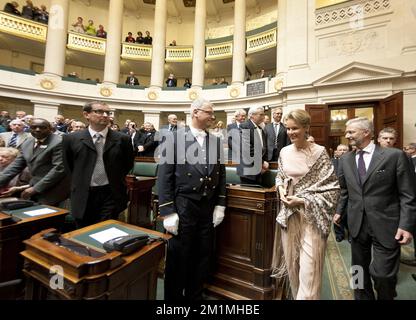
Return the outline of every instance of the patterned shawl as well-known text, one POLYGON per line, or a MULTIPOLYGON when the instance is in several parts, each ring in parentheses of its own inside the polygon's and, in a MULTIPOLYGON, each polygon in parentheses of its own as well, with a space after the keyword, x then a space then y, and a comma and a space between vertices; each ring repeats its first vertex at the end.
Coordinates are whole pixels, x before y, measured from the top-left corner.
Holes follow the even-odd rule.
MULTIPOLYGON (((287 227, 287 222, 291 215, 296 213, 301 212, 306 222, 314 225, 320 232, 322 236, 327 237, 330 233, 332 221, 332 217, 335 212, 336 207, 340 193, 340 189, 337 177, 330 159, 325 149, 322 152, 306 174, 293 186, 293 194, 299 198, 303 198, 305 202, 305 206, 304 210, 297 208, 289 208, 281 204, 276 220, 282 227, 287 227)), ((276 185, 282 185, 288 180, 288 176, 285 174, 282 159, 279 157, 279 168, 276 179, 276 185)))

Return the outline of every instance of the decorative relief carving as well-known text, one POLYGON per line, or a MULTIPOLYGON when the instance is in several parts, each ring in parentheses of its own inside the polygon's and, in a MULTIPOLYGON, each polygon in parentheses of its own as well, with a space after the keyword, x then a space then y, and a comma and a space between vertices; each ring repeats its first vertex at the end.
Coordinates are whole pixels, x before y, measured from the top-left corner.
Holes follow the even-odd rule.
POLYGON ((379 28, 377 29, 372 29, 349 33, 323 39, 319 39, 319 59, 323 59, 338 56, 348 56, 365 52, 384 49, 386 40, 385 29, 379 28))
POLYGON ((315 23, 317 27, 325 26, 334 24, 343 23, 349 20, 351 23, 361 25, 358 20, 364 19, 365 17, 379 14, 391 9, 391 5, 390 0, 360 0, 358 1, 348 2, 339 5, 321 9, 317 10, 315 16, 315 23))
POLYGON ((112 90, 110 88, 106 87, 102 87, 100 90, 100 94, 105 97, 108 97, 112 95, 112 90))
POLYGON ((56 87, 55 86, 54 82, 49 79, 42 79, 40 82, 41 87, 44 89, 48 90, 52 90, 56 87))
POLYGON ((199 95, 197 91, 189 91, 188 96, 191 101, 193 101, 197 99, 199 95))
POLYGON ((233 87, 232 89, 231 87, 230 93, 229 93, 232 98, 237 98, 240 94, 240 89, 237 87, 233 87))
POLYGON ((153 91, 149 91, 147 97, 148 95, 148 99, 151 100, 155 100, 159 97, 158 96, 157 92, 153 91))

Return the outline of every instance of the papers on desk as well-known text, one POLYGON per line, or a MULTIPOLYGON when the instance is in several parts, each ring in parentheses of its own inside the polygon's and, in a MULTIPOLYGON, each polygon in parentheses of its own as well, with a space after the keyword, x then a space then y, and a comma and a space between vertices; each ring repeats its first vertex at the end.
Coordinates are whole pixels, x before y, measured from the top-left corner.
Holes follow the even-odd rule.
POLYGON ((47 208, 43 208, 41 209, 32 210, 28 211, 24 211, 23 214, 34 217, 34 216, 38 216, 48 214, 57 212, 58 211, 53 209, 47 208))
POLYGON ((114 227, 89 235, 92 238, 101 243, 103 243, 107 241, 121 236, 125 236, 129 234, 127 233, 114 227))

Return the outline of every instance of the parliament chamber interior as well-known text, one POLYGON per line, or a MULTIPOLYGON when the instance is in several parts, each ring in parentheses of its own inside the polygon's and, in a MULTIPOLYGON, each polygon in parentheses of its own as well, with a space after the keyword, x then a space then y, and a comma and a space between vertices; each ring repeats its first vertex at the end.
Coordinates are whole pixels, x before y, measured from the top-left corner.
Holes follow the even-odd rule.
MULTIPOLYGON (((264 126, 274 121, 274 110, 281 110, 279 119, 296 110, 305 110, 310 116, 309 134, 317 145, 324 146, 330 158, 336 158, 337 146, 350 144, 345 132, 350 120, 363 116, 373 123, 375 144, 379 132, 386 127, 393 128, 396 136, 394 148, 406 151, 411 147, 416 157, 416 9, 416 0, 96 0, 0 0, 0 137, 1 149, 18 148, 14 157, 21 158, 28 140, 19 145, 19 139, 32 139, 26 171, 37 170, 34 153, 47 151, 53 144, 33 147, 33 141, 46 141, 30 133, 43 130, 39 118, 51 123, 51 130, 62 142, 63 156, 50 155, 47 161, 63 161, 60 169, 70 167, 72 176, 67 171, 51 189, 64 192, 66 180, 76 181, 90 166, 78 152, 82 141, 68 138, 88 131, 88 122, 105 115, 109 131, 118 131, 117 140, 111 147, 114 174, 107 171, 108 181, 120 173, 127 197, 114 201, 127 204, 118 213, 93 224, 81 224, 71 210, 81 207, 93 208, 86 196, 72 202, 69 197, 52 205, 37 198, 31 203, 21 200, 33 187, 33 180, 11 197, 3 174, 7 168, 0 164, 0 300, 162 300, 166 298, 165 260, 169 259, 168 244, 178 236, 164 230, 164 210, 171 205, 163 187, 153 137, 171 126, 186 128, 194 123, 194 114, 211 115, 211 125, 205 129, 221 139, 225 161, 223 167, 224 198, 222 202, 225 213, 213 230, 210 242, 212 253, 200 298, 208 300, 294 300, 287 277, 273 278, 273 261, 278 239, 276 218, 281 205, 275 183, 280 168, 276 158, 270 158, 260 186, 243 184, 235 160, 228 156, 231 149, 227 127, 235 123, 241 109, 247 121, 255 110, 264 110, 264 126), (134 147, 132 163, 128 164, 129 155, 116 153, 126 140, 134 147), (209 100, 209 110, 206 103, 192 107, 197 101, 209 100), (9 131, 21 130, 18 140, 9 131), (90 109, 84 108, 87 102, 98 102, 90 109), (155 148, 147 150, 149 136, 155 148)), ((351 270, 351 240, 347 232, 339 238, 332 225, 326 243, 319 300, 354 300, 351 270)), ((416 300, 416 258, 409 264, 398 262, 395 300, 416 300)), ((400 261, 416 257, 413 240, 399 249, 400 261)), ((215 205, 205 193, 199 203, 201 214, 215 205)), ((79 194, 78 187, 68 183, 68 195, 79 194)), ((90 195, 101 192, 101 184, 89 186, 90 195)), ((206 188, 216 183, 207 175, 202 181, 206 188)), ((51 176, 54 170, 43 170, 39 179, 51 176)), ((183 175, 190 181, 197 174, 190 170, 183 175)), ((107 135, 104 154, 111 139, 107 135)))

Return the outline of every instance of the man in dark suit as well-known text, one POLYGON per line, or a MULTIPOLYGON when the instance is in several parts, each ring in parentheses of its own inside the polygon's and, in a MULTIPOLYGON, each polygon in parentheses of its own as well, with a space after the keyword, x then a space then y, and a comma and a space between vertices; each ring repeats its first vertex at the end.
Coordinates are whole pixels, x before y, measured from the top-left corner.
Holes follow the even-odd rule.
MULTIPOLYGON (((340 242, 344 240, 345 236, 345 230, 348 230, 347 219, 347 213, 345 213, 342 218, 342 220, 338 223, 340 224, 334 224, 334 230, 337 243, 338 242, 340 242)), ((334 156, 332 159, 332 164, 333 164, 336 175, 338 176, 338 172, 339 162, 340 157, 348 152, 349 152, 349 150, 348 146, 343 144, 339 144, 334 152, 334 156)))
POLYGON ((177 116, 175 114, 171 114, 169 115, 168 116, 168 123, 167 125, 163 125, 160 129, 161 130, 173 131, 177 131, 177 116))
POLYGON ((31 137, 29 136, 21 146, 20 150, 21 154, 0 174, 0 186, 6 186, 15 176, 20 174, 27 166, 32 177, 29 183, 30 186, 22 192, 21 197, 25 199, 31 199, 40 203, 49 205, 60 206, 61 202, 68 198, 69 192, 69 179, 66 178, 62 156, 62 137, 52 134, 52 129, 50 124, 46 119, 35 118, 32 122, 30 127, 31 137))
POLYGON ((241 133, 241 139, 240 162, 237 167, 237 175, 239 175, 242 184, 249 184, 262 185, 262 174, 268 170, 269 164, 267 161, 267 137, 262 127, 264 118, 264 107, 251 107, 248 112, 249 121, 248 120, 240 125, 241 133))
POLYGON ((235 122, 232 123, 227 126, 228 144, 228 159, 237 162, 240 160, 240 156, 237 151, 240 150, 240 132, 241 134, 240 125, 245 122, 246 116, 246 112, 244 109, 240 109, 234 112, 234 118, 235 122), (234 149, 237 152, 233 152, 234 149))
POLYGON ((110 109, 108 105, 101 102, 94 101, 86 104, 83 108, 83 114, 90 124, 86 130, 79 131, 63 136, 63 149, 65 169, 71 176, 71 209, 78 228, 89 225, 112 218, 116 219, 120 213, 127 207, 128 198, 125 181, 125 177, 133 166, 134 161, 133 148, 128 136, 122 133, 108 129, 110 109))
POLYGON ((271 162, 277 162, 281 149, 286 146, 290 144, 290 140, 288 137, 285 127, 281 121, 283 112, 281 107, 279 107, 272 110, 273 121, 265 126, 265 130, 267 135, 268 161, 271 162))
POLYGON ((139 84, 140 86, 139 81, 137 77, 136 78, 133 71, 130 71, 129 75, 126 79, 125 84, 128 85, 135 86, 139 86, 139 84))
POLYGON ((164 143, 160 146, 162 150, 158 170, 159 207, 165 229, 174 235, 168 244, 165 273, 165 300, 192 300, 201 299, 203 286, 209 271, 213 248, 214 227, 221 223, 224 217, 225 203, 225 168, 222 159, 222 147, 220 138, 209 134, 206 129, 213 123, 214 115, 212 104, 208 101, 203 99, 196 99, 191 106, 192 121, 189 127, 179 129, 173 133, 169 132, 164 143))
POLYGON ((155 142, 155 137, 156 131, 151 123, 147 122, 145 122, 143 126, 144 126, 144 132, 141 134, 137 134, 135 135, 139 138, 135 139, 134 140, 134 147, 140 157, 154 157, 155 155, 155 150, 158 144, 156 140, 155 142))
POLYGON ((168 80, 167 78, 166 83, 167 87, 177 87, 177 80, 172 73, 170 75, 169 73, 168 80))
POLYGON ((6 144, 7 147, 11 147, 19 149, 25 141, 30 136, 28 133, 24 132, 24 126, 25 126, 24 122, 20 119, 15 119, 10 122, 9 126, 11 130, 12 131, 0 133, 0 138, 4 140, 6 144))
POLYGON ((346 136, 351 146, 355 146, 358 150, 349 153, 340 158, 339 167, 339 178, 341 189, 341 196, 336 214, 333 222, 338 223, 348 208, 348 225, 352 239, 351 243, 352 265, 356 273, 353 282, 355 286, 354 291, 355 299, 375 299, 371 277, 379 300, 392 300, 396 295, 397 274, 399 269, 400 246, 410 243, 415 225, 416 199, 416 187, 414 181, 415 177, 405 153, 399 149, 391 148, 382 148, 372 143, 373 132, 372 123, 366 118, 357 118, 349 120, 346 124, 346 136))

